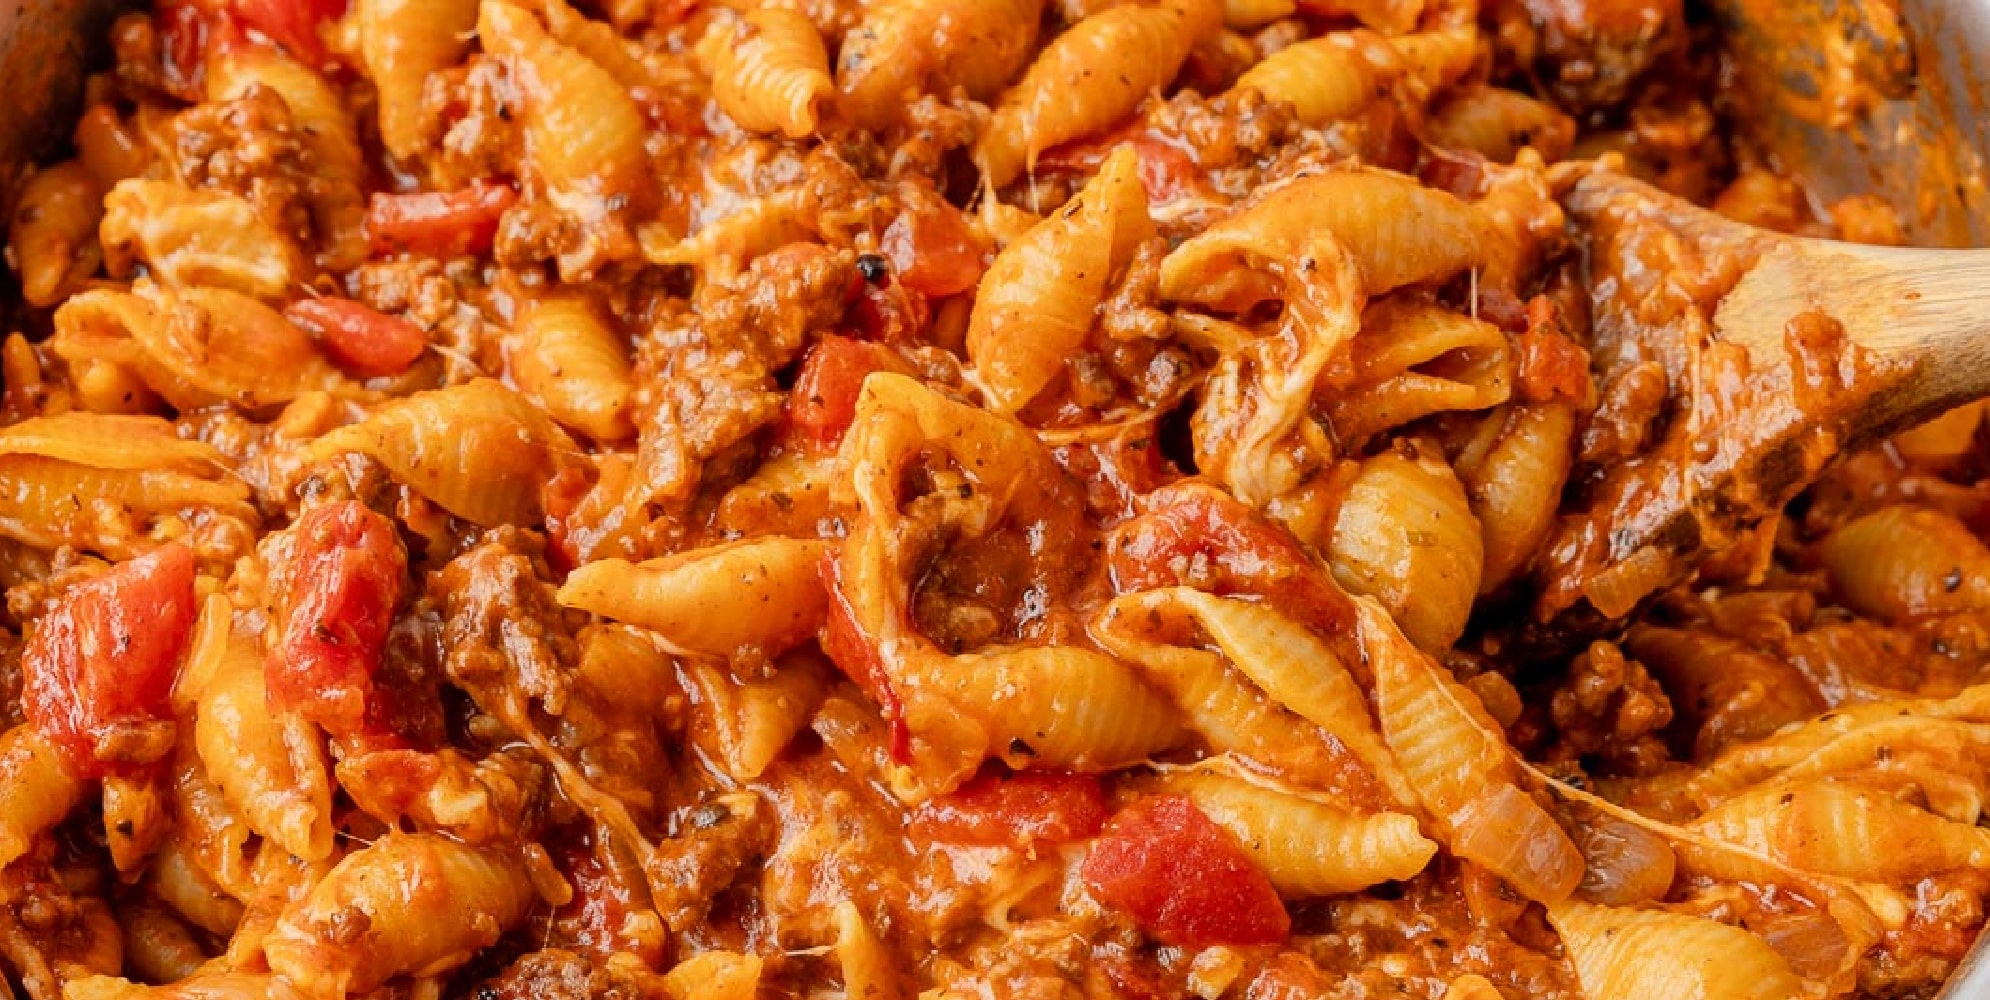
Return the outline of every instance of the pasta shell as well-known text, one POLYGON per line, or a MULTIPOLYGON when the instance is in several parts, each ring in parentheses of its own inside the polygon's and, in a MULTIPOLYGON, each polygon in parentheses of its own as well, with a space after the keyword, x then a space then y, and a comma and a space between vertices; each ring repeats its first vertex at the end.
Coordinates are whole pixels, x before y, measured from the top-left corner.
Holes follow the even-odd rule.
POLYGON ((542 406, 557 422, 603 442, 627 439, 635 432, 627 414, 634 385, 627 348, 584 298, 571 297, 537 299, 523 308, 517 323, 518 337, 508 354, 511 376, 522 391, 542 406))
POLYGON ((1954 869, 1990 867, 1990 830, 1947 820, 1885 794, 1846 782, 1823 780, 1764 786, 1726 802, 1689 825, 1716 839, 1755 850, 1799 869, 1865 881, 1905 883, 1954 869))
POLYGON ((663 978, 664 991, 670 1000, 752 1000, 756 998, 764 961, 756 955, 719 950, 712 950, 693 955, 674 966, 663 978))
POLYGON ((1399 813, 1359 814, 1334 805, 1265 788, 1244 780, 1207 773, 1181 772, 1165 776, 1159 783, 1164 790, 1187 796, 1208 817, 1235 836, 1248 855, 1286 898, 1301 898, 1357 892, 1384 881, 1408 879, 1424 869, 1436 851, 1436 845, 1420 835, 1415 817, 1399 813))
POLYGON ((1291 105, 1301 123, 1316 125, 1352 117, 1388 92, 1389 84, 1404 73, 1403 60, 1394 47, 1377 34, 1362 32, 1336 32, 1293 44, 1255 63, 1236 81, 1235 90, 1253 90, 1266 98, 1291 105))
POLYGON ((519 860, 434 835, 390 833, 342 860, 309 893, 288 907, 262 944, 270 969, 313 996, 343 996, 367 992, 396 976, 410 973, 437 974, 461 964, 521 920, 536 897, 519 860), (445 899, 456 919, 436 920, 435 905, 445 899), (357 918, 369 931, 363 935, 341 934, 357 918))
POLYGON ((0 812, 0 867, 8 866, 26 854, 40 837, 60 823, 83 798, 84 782, 73 774, 61 750, 43 738, 31 724, 22 723, 0 734, 0 789, 5 792, 8 807, 0 812))
POLYGON ((1515 379, 1514 360, 1504 335, 1497 327, 1426 301, 1389 299, 1372 305, 1363 313, 1361 330, 1347 347, 1355 382, 1337 392, 1322 393, 1329 422, 1342 441, 1362 441, 1378 433, 1441 412, 1487 409, 1507 402, 1515 379))
POLYGON ((609 199, 634 200, 650 188, 644 119, 624 86, 599 65, 550 37, 541 23, 526 10, 506 0, 483 0, 478 18, 478 36, 488 52, 511 61, 519 82, 526 171, 546 188, 557 205, 586 219, 607 215, 609 199))
POLYGON ((1825 539, 1820 552, 1835 592, 1857 613, 1906 625, 1926 617, 1990 608, 1990 548, 1954 517, 1929 509, 1894 504, 1840 526, 1825 539))
POLYGON ((713 38, 714 62, 713 96, 721 109, 745 130, 761 132, 779 132, 791 138, 804 138, 815 132, 820 116, 820 105, 834 93, 825 44, 811 21, 800 12, 782 8, 759 8, 746 13, 736 34, 729 25, 720 27, 713 38))
POLYGON ((1000 253, 980 281, 965 344, 992 410, 1014 413, 1042 392, 1063 370, 1067 360, 1083 346, 1112 272, 1130 258, 1135 245, 1155 234, 1131 146, 1117 148, 1070 207, 1039 223, 1000 253))
POLYGON ((24 299, 38 309, 56 305, 95 271, 102 258, 95 241, 99 221, 104 215, 101 185, 80 162, 70 161, 34 173, 20 187, 8 236, 24 299))
POLYGON ((1169 697, 1189 725, 1212 749, 1241 757, 1296 784, 1328 790, 1357 802, 1376 796, 1378 788, 1366 765, 1339 741, 1248 682, 1223 656, 1191 645, 1195 637, 1178 634, 1185 622, 1180 598, 1184 591, 1174 588, 1121 596, 1092 621, 1092 633, 1102 647, 1137 667, 1142 677, 1169 697))
POLYGON ((272 308, 241 293, 218 288, 191 287, 175 291, 144 289, 145 295, 97 289, 71 297, 55 314, 56 334, 51 344, 57 355, 73 364, 103 360, 126 367, 178 409, 192 409, 224 401, 249 409, 290 402, 306 392, 348 390, 348 382, 318 351, 311 339, 272 308))
POLYGON ((259 87, 280 95, 316 169, 307 194, 320 253, 318 263, 327 270, 344 271, 363 263, 371 251, 364 227, 366 206, 361 187, 365 169, 354 123, 338 91, 323 76, 272 46, 246 45, 228 47, 205 61, 207 101, 225 101, 241 98, 259 87))
POLYGON ((1220 28, 1222 12, 1221 0, 1166 0, 1161 4, 1116 6, 1079 21, 1043 48, 1018 84, 1002 97, 974 154, 988 184, 1000 188, 1034 165, 1040 152, 1067 141, 1096 133, 1128 117, 1149 94, 1159 91, 1174 78, 1196 42, 1220 28))
POLYGON ((922 734, 952 730, 956 712, 985 733, 982 754, 994 753, 1016 768, 1039 766, 1082 771, 1109 771, 1139 763, 1179 740, 1180 728, 1175 709, 1118 660, 1079 646, 1038 646, 984 651, 955 657, 930 656, 916 667, 901 695, 907 703, 906 721, 916 743, 922 734), (947 713, 947 718, 935 717, 928 712, 947 713))
POLYGON ((1254 29, 1291 16, 1298 10, 1296 0, 1226 0, 1224 8, 1224 22, 1226 27, 1239 30, 1254 29))
POLYGON ((1790 1000, 1805 995, 1804 985, 1766 942, 1745 930, 1703 918, 1660 911, 1608 908, 1570 900, 1549 909, 1549 919, 1563 940, 1588 1000, 1645 1000, 1657 997, 1700 997, 1727 1000, 1790 1000))
POLYGON ((1485 865, 1531 898, 1550 903, 1567 898, 1583 876, 1583 858, 1573 843, 1543 810, 1515 786, 1511 752, 1498 727, 1474 695, 1402 636, 1386 612, 1370 598, 1357 599, 1362 644, 1375 672, 1375 703, 1384 739, 1427 810, 1449 835, 1450 847, 1461 856, 1485 865))
POLYGON ((237 507, 251 496, 247 483, 226 476, 218 454, 205 444, 179 439, 168 422, 153 417, 111 416, 72 411, 57 417, 32 418, 0 432, 0 533, 40 548, 68 545, 123 559, 141 546, 140 519, 189 507, 237 507))
POLYGON ((1813 760, 1825 760, 1848 742, 1874 739, 1876 747, 1896 736, 1912 736, 1918 739, 1935 739, 1933 732, 1922 733, 1922 723, 1952 720, 1978 724, 1990 722, 1990 685, 1969 688, 1955 698, 1912 701, 1890 701, 1844 706, 1826 715, 1780 729, 1765 738, 1726 748, 1688 783, 1687 792, 1700 805, 1709 804, 1813 760))
POLYGON ((771 657, 814 635, 824 623, 828 600, 819 578, 819 564, 830 549, 825 542, 777 537, 723 544, 634 565, 619 559, 601 560, 577 567, 557 594, 562 604, 656 631, 673 645, 693 653, 727 659, 754 648, 771 657))
POLYGON ((701 715, 715 740, 715 757, 728 775, 739 781, 755 781, 808 724, 827 694, 832 675, 830 664, 818 655, 798 652, 783 659, 771 677, 736 680, 723 668, 698 662, 686 663, 685 671, 698 692, 701 715))
POLYGON ((120 182, 104 199, 105 212, 100 233, 113 273, 127 273, 132 256, 146 263, 149 272, 169 287, 213 286, 272 301, 287 296, 299 279, 300 265, 292 258, 291 241, 264 220, 246 199, 216 190, 187 188, 174 182, 134 178, 120 182))
POLYGON ((1330 561, 1336 579, 1352 593, 1373 596, 1398 617, 1404 633, 1425 650, 1441 651, 1450 647, 1463 632, 1479 587, 1484 558, 1479 526, 1462 486, 1448 465, 1428 455, 1407 456, 1388 450, 1363 462, 1341 505, 1330 548, 1330 561))
POLYGON ((36 456, 103 470, 179 469, 194 473, 217 473, 222 465, 222 454, 204 442, 180 438, 170 422, 152 416, 106 415, 74 411, 55 416, 33 417, 0 430, 0 456, 36 456))
POLYGON ((838 108, 862 128, 882 129, 898 119, 915 94, 942 94, 959 85, 970 98, 986 101, 1020 72, 1034 49, 1044 0, 984 0, 972 4, 953 0, 884 0, 866 5, 862 21, 842 39, 837 68, 838 108))
POLYGON ((1522 404, 1488 417, 1489 430, 1495 435, 1487 448, 1459 459, 1456 467, 1481 528, 1484 556, 1480 593, 1488 593, 1524 572, 1554 527, 1563 489, 1573 465, 1575 413, 1571 403, 1522 404))
POLYGON ((1196 620, 1232 664, 1277 703, 1293 711, 1343 742, 1406 807, 1417 802, 1370 718, 1366 697, 1337 655, 1308 629, 1265 604, 1222 598, 1190 588, 1174 588, 1165 592, 1196 620))
POLYGON ((1457 95, 1438 106, 1426 126, 1430 139, 1441 146, 1475 152, 1496 163, 1512 163, 1523 148, 1534 148, 1550 163, 1568 156, 1577 132, 1575 121, 1555 105, 1518 92, 1496 87, 1478 87, 1457 95))
POLYGON ((330 857, 333 845, 331 779, 321 733, 295 713, 274 713, 268 709, 260 645, 252 638, 237 636, 213 651, 220 661, 200 669, 209 677, 199 694, 193 739, 205 771, 232 810, 241 815, 251 829, 293 855, 312 862, 330 857))
POLYGON ((325 461, 345 452, 363 453, 382 463, 394 478, 455 516, 485 526, 536 524, 541 518, 539 488, 573 449, 571 443, 531 404, 493 380, 479 379, 451 388, 420 393, 383 405, 363 421, 333 431, 309 443, 305 453, 310 460, 325 461))
POLYGON ((228 804, 208 776, 190 740, 182 740, 177 750, 171 786, 177 834, 155 859, 150 877, 154 884, 175 877, 187 883, 177 895, 154 890, 188 920, 214 934, 232 934, 243 912, 237 899, 251 895, 255 889, 248 859, 253 833, 228 804), (169 855, 187 870, 174 874, 168 872, 169 855), (204 909, 197 903, 206 900, 204 909))
POLYGON ((846 899, 836 905, 832 919, 837 929, 835 948, 846 996, 865 1000, 901 1000, 905 995, 898 970, 900 963, 877 935, 854 903, 846 899))
POLYGON ((1239 284, 1240 275, 1230 274, 1244 248, 1297 248, 1325 231, 1354 257, 1363 275, 1367 294, 1374 296, 1407 285, 1444 280, 1463 271, 1487 265, 1500 241, 1493 227, 1478 209, 1444 192, 1428 188, 1403 175, 1381 170, 1352 170, 1306 175, 1269 191, 1238 213, 1181 245, 1162 262, 1160 290, 1165 298, 1218 305, 1239 312, 1265 297, 1261 285, 1239 284))
POLYGON ((398 160, 411 160, 422 147, 421 98, 429 76, 460 63, 466 55, 477 22, 478 0, 356 0, 348 16, 361 62, 378 95, 378 117, 381 141, 398 160))

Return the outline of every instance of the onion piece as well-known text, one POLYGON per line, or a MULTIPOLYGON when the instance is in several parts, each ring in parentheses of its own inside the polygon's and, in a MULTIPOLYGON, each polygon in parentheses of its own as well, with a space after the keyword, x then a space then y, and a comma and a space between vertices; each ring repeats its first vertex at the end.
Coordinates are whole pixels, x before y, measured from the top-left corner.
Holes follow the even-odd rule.
POLYGON ((1659 835, 1606 814, 1594 813, 1578 825, 1574 839, 1585 860, 1585 871, 1576 893, 1586 901, 1609 906, 1628 906, 1665 897, 1673 881, 1677 862, 1671 846, 1659 835))
POLYGON ((1584 877, 1584 858, 1555 819, 1516 786, 1502 783, 1455 816, 1452 849, 1458 855, 1482 865, 1508 881, 1527 898, 1550 904, 1567 898, 1584 877))

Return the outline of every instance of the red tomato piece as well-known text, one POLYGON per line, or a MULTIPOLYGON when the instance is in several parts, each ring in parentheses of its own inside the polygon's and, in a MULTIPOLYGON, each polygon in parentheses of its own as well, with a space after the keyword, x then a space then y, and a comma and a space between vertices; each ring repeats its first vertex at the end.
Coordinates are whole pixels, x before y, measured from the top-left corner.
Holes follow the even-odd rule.
POLYGON ((1097 776, 1057 772, 1027 771, 1008 776, 985 772, 950 794, 922 803, 911 815, 911 831, 925 839, 967 844, 1025 847, 1035 842, 1066 842, 1094 836, 1106 820, 1107 806, 1097 776))
POLYGON ((259 33, 300 61, 316 69, 322 69, 330 60, 329 54, 319 34, 320 25, 344 15, 348 0, 234 0, 233 11, 242 27, 259 33))
POLYGON ((788 401, 788 416, 792 426, 810 442, 825 448, 835 448, 854 419, 858 395, 865 377, 876 371, 905 372, 907 367, 889 348, 839 335, 825 335, 807 352, 788 401))
POLYGON ((315 507, 300 518, 294 530, 294 546, 287 584, 279 610, 280 637, 264 664, 268 695, 273 708, 297 710, 335 736, 357 735, 364 729, 373 688, 406 571, 406 557, 392 521, 356 501, 347 500, 315 507))
POLYGON ((229 10, 194 0, 169 0, 157 8, 154 21, 160 36, 165 88, 177 98, 196 103, 204 98, 205 57, 210 50, 226 51, 242 43, 241 30, 229 10))
POLYGON ((1526 307, 1527 329, 1518 340, 1520 358, 1518 388, 1522 398, 1536 403, 1561 398, 1582 406, 1593 394, 1589 353, 1566 332, 1559 310, 1551 299, 1537 295, 1526 307))
POLYGON ((573 895, 568 903, 553 912, 554 923, 578 948, 592 952, 604 959, 619 953, 634 953, 653 969, 663 967, 661 941, 644 940, 628 933, 628 917, 639 908, 629 881, 642 879, 641 871, 619 872, 600 857, 600 849, 580 841, 560 851, 557 857, 572 883, 573 895))
POLYGON ((1038 158, 1038 174, 1094 174, 1112 151, 1121 144, 1131 144, 1135 150, 1137 171, 1148 199, 1154 204, 1165 204, 1188 195, 1201 193, 1206 184, 1200 174, 1201 167, 1188 153, 1167 141, 1144 131, 1137 122, 1100 137, 1073 141, 1046 151, 1038 158))
POLYGON ((295 324, 315 336, 331 361, 352 374, 364 378, 395 375, 406 370, 428 348, 426 334, 419 326, 403 318, 384 314, 356 300, 334 297, 301 299, 287 306, 283 314, 295 324))
POLYGON ((1127 913, 1149 934, 1163 943, 1185 946, 1270 944, 1285 940, 1290 931, 1290 918, 1268 877, 1252 863, 1232 838, 1184 797, 1163 795, 1145 798, 1115 814, 1089 851, 1080 872, 1095 897, 1127 913))
POLYGON ((71 588, 37 623, 22 652, 23 704, 28 721, 45 737, 65 750, 79 774, 88 777, 132 773, 171 747, 142 738, 146 725, 170 719, 169 694, 196 615, 195 560, 190 548, 175 542, 116 566, 104 575, 71 588))
POLYGON ((895 761, 906 764, 911 758, 910 732, 904 721, 902 704, 891 684, 875 638, 865 633, 843 587, 840 567, 836 555, 832 553, 824 556, 820 565, 820 575, 831 599, 826 621, 818 643, 826 656, 877 703, 890 726, 891 735, 889 752, 895 761))
POLYGON ((423 192, 403 194, 376 193, 371 196, 366 217, 366 227, 376 253, 410 252, 441 257, 482 254, 491 248, 502 216, 517 200, 517 192, 507 184, 480 180, 461 190, 450 192, 423 192))
POLYGON ((934 195, 907 206, 887 227, 881 236, 880 247, 892 263, 896 278, 912 290, 936 299, 973 289, 985 269, 983 246, 958 209, 934 195))
POLYGON ((1289 533, 1254 510, 1215 488, 1191 482, 1167 485, 1146 497, 1146 513, 1122 524, 1111 537, 1110 568, 1117 592, 1126 593, 1185 584, 1182 568, 1196 563, 1214 571, 1213 593, 1256 595, 1326 635, 1345 635, 1353 626, 1353 607, 1350 599, 1289 533))

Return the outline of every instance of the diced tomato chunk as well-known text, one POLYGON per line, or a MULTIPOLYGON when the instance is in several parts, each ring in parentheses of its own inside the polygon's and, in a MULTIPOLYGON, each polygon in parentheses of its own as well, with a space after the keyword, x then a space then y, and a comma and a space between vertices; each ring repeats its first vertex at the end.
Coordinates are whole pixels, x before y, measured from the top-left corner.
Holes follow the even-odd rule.
POLYGON ((1131 144, 1135 151, 1137 172, 1148 199, 1155 204, 1166 204, 1188 195, 1198 194, 1205 185, 1200 165, 1182 149, 1145 131, 1139 121, 1102 136, 1077 140, 1045 151, 1038 159, 1038 174, 1088 174, 1096 172, 1113 150, 1122 144, 1131 144))
POLYGON ((911 830, 925 839, 967 844, 1025 847, 1038 841, 1056 843, 1082 839, 1096 834, 1106 819, 1107 807, 1097 776, 1058 772, 1027 771, 1006 776, 990 772, 979 775, 952 793, 923 803, 912 813, 911 830))
POLYGON ((356 300, 334 297, 300 299, 285 308, 285 317, 317 338, 330 360, 352 374, 364 378, 394 375, 406 370, 427 348, 426 334, 419 326, 403 318, 384 314, 356 300))
POLYGON ((329 54, 319 34, 320 25, 343 16, 348 0, 233 0, 233 10, 242 27, 259 33, 298 60, 316 69, 321 69, 329 62, 329 54))
POLYGON ((366 217, 366 227, 376 253, 410 252, 441 257, 482 254, 492 248, 501 217, 517 200, 517 192, 507 184, 480 180, 468 187, 454 192, 376 193, 371 196, 366 217))
POLYGON ((1229 835, 1184 797, 1164 795, 1143 798, 1114 815, 1087 855, 1080 871, 1092 894, 1102 901, 1128 913, 1149 935, 1164 943, 1185 946, 1270 944, 1285 940, 1290 931, 1290 919, 1272 884, 1229 835))
POLYGON ((819 639, 821 649, 837 667, 878 704, 891 730, 890 754, 895 761, 905 763, 911 760, 910 732, 903 719, 903 707, 891 683, 875 637, 868 635, 858 620, 843 583, 840 564, 836 555, 831 553, 823 556, 819 572, 830 599, 828 614, 819 639))
POLYGON ((154 20, 160 39, 165 88, 176 97, 193 103, 204 97, 205 56, 211 51, 224 52, 242 43, 241 30, 232 13, 220 0, 167 0, 157 7, 154 20))
POLYGON ((1545 402, 1559 398, 1582 405, 1593 396, 1589 353, 1567 333, 1555 302, 1545 296, 1537 296, 1526 306, 1527 328, 1518 340, 1520 358, 1518 387, 1521 397, 1531 402, 1545 402))
POLYGON ((1284 529, 1224 492, 1200 483, 1184 482, 1157 489, 1145 501, 1146 513, 1123 523, 1112 536, 1109 568, 1117 591, 1127 593, 1185 584, 1183 568, 1192 565, 1203 566, 1214 575, 1205 588, 1219 594, 1249 594, 1263 598, 1286 613, 1325 634, 1346 634, 1353 622, 1353 604, 1328 574, 1284 529))
POLYGON ((906 372, 907 366, 887 347, 837 335, 825 335, 808 351, 791 392, 787 415, 792 425, 809 443, 833 449, 854 420, 858 396, 865 378, 875 371, 906 372))
POLYGON ((880 239, 880 248, 891 261, 896 278, 912 290, 936 299, 973 289, 985 269, 984 247, 959 210, 934 194, 910 203, 887 227, 880 239))
POLYGON ((619 953, 635 954, 653 969, 663 966, 661 927, 654 939, 630 933, 629 917, 641 909, 630 881, 642 879, 641 871, 621 872, 601 857, 602 847, 582 841, 565 846, 555 856, 572 883, 573 895, 569 902, 553 912, 555 924, 577 947, 594 953, 604 959, 619 953))
POLYGON ((170 719, 169 694, 196 614, 195 559, 188 546, 173 542, 115 567, 100 577, 72 587, 36 624, 21 654, 24 683, 22 700, 27 718, 44 737, 65 750, 78 773, 86 777, 132 774, 171 748, 171 742, 156 740, 156 724, 170 719))
POLYGON ((365 726, 374 683, 406 572, 406 557, 392 521, 356 501, 346 500, 316 507, 302 515, 294 529, 294 544, 287 582, 278 611, 279 638, 264 664, 268 696, 273 708, 298 711, 336 736, 358 735, 365 726))

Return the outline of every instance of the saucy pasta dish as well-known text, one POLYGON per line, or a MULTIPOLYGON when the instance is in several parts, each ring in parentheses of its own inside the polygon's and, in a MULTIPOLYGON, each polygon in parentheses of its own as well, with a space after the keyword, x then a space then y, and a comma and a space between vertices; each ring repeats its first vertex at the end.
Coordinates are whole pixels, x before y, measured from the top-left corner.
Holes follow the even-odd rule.
POLYGON ((0 997, 32 1000, 586 998, 1635 1000, 1933 996, 1978 935, 1990 886, 1990 433, 1977 406, 1840 456, 1781 513, 1708 543, 1683 585, 1617 540, 1636 511, 1600 484, 1732 420, 1720 388, 1747 368, 1707 335, 1735 258, 1680 221, 1688 201, 1778 231, 1900 243, 1902 222, 1875 197, 1825 204, 1723 125, 1734 108, 1708 28, 1673 0, 381 0, 166 0, 118 20, 68 153, 21 184, 7 251, 25 308, 0 353, 0 997), (1539 643, 1540 626, 1580 600, 1631 625, 1539 643))

